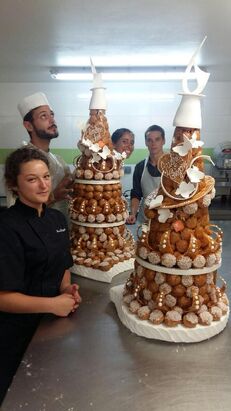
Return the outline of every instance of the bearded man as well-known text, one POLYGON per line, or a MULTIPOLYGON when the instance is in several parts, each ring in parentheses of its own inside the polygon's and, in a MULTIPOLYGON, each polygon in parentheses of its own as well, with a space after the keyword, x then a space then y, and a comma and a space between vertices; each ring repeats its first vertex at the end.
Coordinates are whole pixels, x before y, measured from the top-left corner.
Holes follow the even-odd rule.
POLYGON ((27 146, 32 146, 37 148, 45 153, 49 161, 52 183, 52 192, 48 201, 48 205, 59 210, 64 213, 67 218, 68 216, 68 202, 71 198, 72 188, 71 190, 72 180, 71 174, 69 168, 61 157, 50 152, 50 143, 52 139, 57 138, 59 134, 54 115, 54 113, 49 103, 45 94, 40 92, 36 93, 26 97, 18 104, 18 109, 23 119, 23 124, 30 136, 30 141, 27 146))

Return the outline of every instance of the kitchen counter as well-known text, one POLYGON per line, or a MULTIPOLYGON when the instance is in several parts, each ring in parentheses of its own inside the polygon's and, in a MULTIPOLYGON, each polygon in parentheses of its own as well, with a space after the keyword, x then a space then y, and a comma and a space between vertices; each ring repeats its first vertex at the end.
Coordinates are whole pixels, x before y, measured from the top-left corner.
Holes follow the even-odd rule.
MULTIPOLYGON (((111 285, 74 276, 74 280, 80 284, 83 303, 76 313, 65 319, 45 316, 25 355, 3 404, 2 411, 123 411, 131 410, 136 411, 146 410, 159 411, 229 411, 231 402, 230 380, 231 376, 231 328, 230 321, 223 332, 210 340, 194 344, 177 344, 151 340, 136 336, 121 324, 114 305, 109 301, 109 290, 112 285, 124 282, 124 274, 115 278, 111 285)), ((227 280, 229 287, 229 299, 231 287, 230 273, 231 259, 230 253, 231 237, 231 229, 228 221, 219 222, 225 233, 223 256, 223 263, 219 273, 227 280)))

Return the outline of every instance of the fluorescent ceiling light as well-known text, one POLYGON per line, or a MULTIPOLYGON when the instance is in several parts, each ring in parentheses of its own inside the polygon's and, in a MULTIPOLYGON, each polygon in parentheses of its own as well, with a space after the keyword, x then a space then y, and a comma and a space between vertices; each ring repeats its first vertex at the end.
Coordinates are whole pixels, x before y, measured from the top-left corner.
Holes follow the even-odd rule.
MULTIPOLYGON (((140 92, 130 92, 119 93, 107 92, 107 100, 110 101, 127 101, 125 100, 131 101, 129 100, 135 101, 148 100, 152 101, 169 100, 173 100, 176 96, 172 93, 162 93, 140 92)), ((91 93, 90 92, 88 93, 80 93, 76 96, 80 99, 89 101, 91 97, 91 93)))
MULTIPOLYGON (((155 48, 155 53, 149 54, 138 53, 134 54, 106 55, 93 55, 91 56, 95 66, 97 67, 101 66, 102 67, 135 67, 141 66, 146 67, 150 66, 153 67, 179 66, 183 67, 186 66, 192 55, 195 49, 179 50, 179 48, 170 50, 166 54, 161 46, 160 48, 155 48)), ((89 67, 89 56, 73 56, 64 54, 59 54, 57 58, 57 66, 62 67, 89 67)), ((198 57, 199 64, 200 62, 198 57)))
MULTIPOLYGON (((169 80, 181 80, 185 72, 185 68, 155 67, 97 67, 97 72, 102 73, 102 80, 115 81, 144 81, 169 80)), ((89 67, 77 67, 73 68, 65 67, 63 68, 54 68, 50 70, 51 77, 56 80, 83 81, 91 81, 93 77, 89 67)), ((189 79, 195 79, 195 72, 190 72, 188 76, 189 79)))

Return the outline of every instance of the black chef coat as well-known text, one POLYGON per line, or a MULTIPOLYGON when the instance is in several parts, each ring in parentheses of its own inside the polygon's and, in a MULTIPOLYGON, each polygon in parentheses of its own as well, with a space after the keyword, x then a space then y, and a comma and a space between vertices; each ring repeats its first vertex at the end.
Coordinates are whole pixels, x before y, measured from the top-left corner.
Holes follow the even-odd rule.
MULTIPOLYGON (((15 205, 0 214, 0 290, 18 292, 28 295, 50 297, 58 295, 60 286, 65 270, 72 266, 73 262, 69 249, 69 236, 65 217, 61 212, 44 206, 41 217, 38 216, 37 210, 26 205, 17 200, 15 205)), ((13 314, 0 311, 0 404, 1 402, 1 395, 7 387, 20 362, 22 356, 39 322, 40 314, 13 314), (12 360, 6 360, 8 354, 12 360)))

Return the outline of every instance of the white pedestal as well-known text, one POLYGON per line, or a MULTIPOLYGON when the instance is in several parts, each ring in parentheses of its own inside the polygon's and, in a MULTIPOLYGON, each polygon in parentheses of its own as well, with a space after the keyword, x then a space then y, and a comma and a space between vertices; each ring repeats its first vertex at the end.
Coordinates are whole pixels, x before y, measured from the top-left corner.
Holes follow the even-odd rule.
POLYGON ((126 260, 124 261, 114 265, 109 271, 101 271, 101 270, 74 264, 70 271, 73 273, 86 278, 92 279, 96 281, 111 283, 112 279, 117 275, 122 273, 126 271, 128 275, 129 276, 134 269, 134 258, 130 258, 132 259, 126 260))
POLYGON ((194 329, 187 328, 181 325, 171 328, 163 324, 158 325, 154 325, 147 320, 141 320, 134 314, 130 312, 126 304, 123 303, 123 293, 124 285, 118 285, 110 288, 110 295, 111 301, 113 301, 116 307, 120 320, 129 330, 138 335, 143 337, 165 341, 179 343, 188 343, 199 342, 210 338, 220 333, 225 327, 227 323, 229 315, 229 312, 222 317, 220 321, 213 321, 210 326, 197 325, 194 329))

